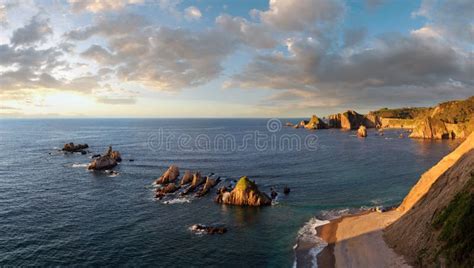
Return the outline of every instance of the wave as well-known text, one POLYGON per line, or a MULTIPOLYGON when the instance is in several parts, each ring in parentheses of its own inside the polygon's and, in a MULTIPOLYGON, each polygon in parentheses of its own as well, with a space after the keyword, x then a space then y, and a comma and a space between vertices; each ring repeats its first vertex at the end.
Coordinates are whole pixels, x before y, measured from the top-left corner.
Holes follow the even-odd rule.
POLYGON ((183 197, 179 197, 174 199, 164 201, 161 203, 166 204, 179 204, 190 203, 192 199, 183 197))
MULTIPOLYGON (((317 267, 317 255, 328 245, 324 240, 317 236, 317 232, 316 227, 329 223, 329 220, 321 220, 315 217, 313 217, 307 222, 305 224, 298 232, 297 238, 297 242, 294 247, 295 251, 299 250, 302 246, 302 250, 307 252, 310 256, 311 260, 311 267, 317 267)), ((296 256, 293 267, 297 267, 297 259, 296 256)))
POLYGON ((87 167, 88 165, 88 163, 75 163, 73 164, 72 165, 73 168, 87 167))
POLYGON ((363 206, 359 208, 348 208, 329 210, 323 210, 316 216, 319 218, 325 220, 333 220, 344 216, 356 214, 371 209, 363 206))

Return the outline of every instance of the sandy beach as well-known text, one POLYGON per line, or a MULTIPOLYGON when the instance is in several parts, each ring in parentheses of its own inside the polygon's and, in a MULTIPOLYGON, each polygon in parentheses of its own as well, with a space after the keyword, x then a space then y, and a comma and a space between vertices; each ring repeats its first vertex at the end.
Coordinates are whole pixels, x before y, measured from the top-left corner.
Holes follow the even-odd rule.
POLYGON ((401 216, 400 212, 393 210, 385 213, 373 212, 366 212, 359 214, 346 216, 333 220, 328 224, 317 227, 317 234, 329 244, 317 257, 318 267, 410 267, 401 256, 397 255, 385 242, 383 238, 383 229, 401 216))

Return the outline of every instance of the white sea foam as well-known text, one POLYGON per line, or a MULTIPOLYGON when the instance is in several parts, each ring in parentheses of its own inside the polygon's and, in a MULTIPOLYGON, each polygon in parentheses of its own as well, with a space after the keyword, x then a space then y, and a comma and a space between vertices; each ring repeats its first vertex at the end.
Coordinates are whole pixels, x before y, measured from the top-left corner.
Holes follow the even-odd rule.
POLYGON ((88 163, 75 163, 73 164, 72 165, 73 168, 87 167, 88 165, 88 163))
POLYGON ((359 209, 355 209, 343 208, 345 209, 331 210, 325 210, 321 211, 320 216, 322 218, 326 220, 331 220, 339 218, 343 216, 355 213, 359 211, 359 209))
MULTIPOLYGON (((322 220, 312 217, 298 232, 297 244, 294 246, 294 250, 296 250, 300 243, 310 244, 311 248, 309 252, 312 261, 311 266, 313 267, 317 267, 317 255, 328 245, 324 240, 317 236, 317 232, 316 227, 329 223, 330 222, 326 220, 322 220)), ((294 267, 298 266, 297 265, 296 257, 293 266, 294 267)))
POLYGON ((171 199, 172 200, 168 200, 161 202, 164 204, 180 204, 189 203, 192 201, 188 198, 180 197, 179 198, 171 199))

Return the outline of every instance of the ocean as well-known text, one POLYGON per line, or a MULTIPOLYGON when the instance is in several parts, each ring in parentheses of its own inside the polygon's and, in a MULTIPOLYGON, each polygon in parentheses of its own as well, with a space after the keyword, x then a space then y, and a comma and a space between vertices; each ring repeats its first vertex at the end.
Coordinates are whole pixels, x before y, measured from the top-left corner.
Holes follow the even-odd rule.
POLYGON ((307 224, 349 211, 378 205, 389 206, 399 203, 422 173, 432 166, 457 145, 456 141, 437 141, 409 139, 402 130, 385 130, 383 137, 371 128, 366 139, 355 137, 355 131, 325 130, 312 131, 282 126, 287 120, 296 123, 298 119, 122 119, 2 119, 0 123, 0 265, 57 266, 75 265, 94 266, 113 266, 117 265, 183 267, 193 266, 260 267, 293 267, 295 260, 294 247, 307 224), (159 201, 155 199, 151 183, 172 164, 179 166, 183 175, 184 170, 200 171, 204 175, 214 173, 225 181, 247 176, 259 185, 259 189, 268 193, 272 187, 281 193, 284 186, 292 188, 289 195, 280 194, 273 206, 256 208, 227 206, 214 203, 215 189, 207 196, 200 198, 169 198, 159 201), (123 160, 115 169, 119 174, 112 177, 104 172, 90 172, 85 168, 93 154, 103 153, 109 145, 121 152, 123 160), (209 225, 225 225, 229 231, 223 235, 205 235, 192 233, 188 228, 197 223, 209 225), (89 154, 64 154, 58 150, 67 142, 89 144, 89 154))

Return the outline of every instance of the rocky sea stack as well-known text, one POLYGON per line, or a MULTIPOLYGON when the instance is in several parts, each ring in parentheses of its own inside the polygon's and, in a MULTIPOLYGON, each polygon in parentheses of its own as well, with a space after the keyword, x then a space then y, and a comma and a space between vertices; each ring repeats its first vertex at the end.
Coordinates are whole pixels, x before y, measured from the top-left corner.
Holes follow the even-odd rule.
POLYGON ((167 184, 173 182, 177 179, 180 174, 179 169, 177 166, 173 165, 171 165, 164 174, 157 179, 155 180, 155 184, 159 185, 162 184, 167 184))
POLYGON ((230 192, 225 191, 220 193, 216 199, 216 202, 224 204, 236 205, 243 206, 262 206, 271 205, 271 198, 267 195, 259 191, 257 185, 253 182, 249 180, 247 176, 245 176, 240 178, 236 185, 234 189, 230 192))
POLYGON ((103 170, 112 168, 116 166, 118 162, 121 162, 121 156, 119 152, 117 151, 113 151, 111 146, 109 146, 109 148, 106 154, 95 159, 89 164, 88 169, 91 170, 103 170))
POLYGON ((367 137, 367 128, 365 126, 361 125, 358 130, 357 132, 357 136, 360 137, 367 137))

